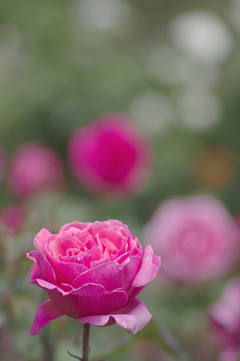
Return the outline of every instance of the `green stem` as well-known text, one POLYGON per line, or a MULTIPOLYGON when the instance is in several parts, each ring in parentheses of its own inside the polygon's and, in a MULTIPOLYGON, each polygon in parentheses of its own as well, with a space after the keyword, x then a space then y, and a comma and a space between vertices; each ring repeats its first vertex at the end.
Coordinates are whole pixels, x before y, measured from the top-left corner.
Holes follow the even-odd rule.
POLYGON ((83 323, 83 346, 82 361, 89 361, 89 354, 90 350, 89 345, 89 341, 90 325, 89 323, 85 323, 84 325, 83 323))
POLYGON ((45 361, 53 361, 54 357, 53 342, 51 342, 50 331, 48 327, 47 327, 43 329, 41 335, 41 341, 43 350, 42 351, 42 360, 45 361))

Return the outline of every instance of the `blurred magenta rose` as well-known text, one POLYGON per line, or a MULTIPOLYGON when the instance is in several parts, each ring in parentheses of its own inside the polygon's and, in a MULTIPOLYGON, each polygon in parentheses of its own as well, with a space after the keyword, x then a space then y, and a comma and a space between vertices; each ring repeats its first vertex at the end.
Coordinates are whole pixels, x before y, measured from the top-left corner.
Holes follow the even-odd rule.
POLYGON ((14 233, 18 231, 20 229, 24 222, 25 218, 25 213, 23 209, 20 205, 14 204, 8 206, 1 209, 0 212, 0 222, 7 233, 14 233))
POLYGON ((211 196, 207 195, 198 195, 200 196, 174 198, 166 201, 159 207, 154 215, 145 228, 145 236, 146 242, 151 242, 154 250, 161 254, 162 264, 162 271, 164 275, 171 279, 183 282, 192 282, 205 280, 220 276, 227 272, 233 264, 238 243, 238 231, 234 221, 224 206, 218 200, 211 196))
POLYGON ((150 244, 143 250, 137 238, 132 235, 127 226, 116 220, 110 220, 105 222, 83 223, 78 221, 64 225, 57 234, 51 234, 47 229, 42 229, 35 238, 34 243, 37 250, 31 251, 27 256, 34 261, 31 273, 32 283, 46 290, 49 297, 38 309, 30 333, 35 336, 49 321, 64 315, 77 319, 82 323, 87 323, 97 326, 107 326, 116 323, 123 327, 130 333, 135 333, 142 329, 150 320, 151 316, 143 302, 136 298, 139 293, 155 276, 160 265, 160 260, 158 256, 153 255, 150 244))
POLYGON ((143 135, 136 129, 129 119, 120 114, 108 114, 96 119, 86 126, 74 133, 70 139, 68 156, 70 165, 73 172, 79 181, 87 188, 96 193, 125 194, 131 194, 137 192, 144 182, 149 169, 150 161, 150 147, 143 135))
POLYGON ((210 322, 212 330, 217 341, 222 351, 219 358, 219 361, 239 361, 240 339, 240 278, 232 278, 228 283, 224 290, 221 298, 219 302, 212 305, 209 312, 210 316, 210 322))
POLYGON ((18 197, 24 197, 29 196, 39 191, 54 189, 62 189, 64 182, 64 175, 62 163, 60 157, 51 149, 41 144, 30 142, 32 143, 27 143, 20 147, 14 155, 11 164, 8 177, 8 185, 11 192, 18 197))
POLYGON ((5 175, 6 165, 6 152, 4 147, 0 145, 0 180, 2 180, 3 179, 5 175))

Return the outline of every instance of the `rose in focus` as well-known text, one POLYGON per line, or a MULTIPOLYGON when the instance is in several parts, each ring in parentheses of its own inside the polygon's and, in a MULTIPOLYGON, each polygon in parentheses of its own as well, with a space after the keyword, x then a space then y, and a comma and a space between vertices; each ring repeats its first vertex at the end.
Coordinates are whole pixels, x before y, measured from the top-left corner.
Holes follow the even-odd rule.
POLYGON ((233 266, 235 259, 235 254, 238 247, 239 239, 237 227, 231 216, 223 205, 218 200, 211 196, 207 195, 199 195, 199 196, 176 198, 168 200, 159 207, 153 217, 148 223, 145 229, 145 236, 146 242, 151 242, 155 251, 161 254, 162 264, 162 272, 167 278, 182 282, 192 282, 205 280, 220 276, 227 272, 233 266))
POLYGON ((240 335, 240 278, 234 278, 229 281, 224 290, 220 301, 216 303, 211 306, 209 311, 211 328, 217 342, 222 350, 219 357, 219 361, 239 361, 240 335))
POLYGON ((155 276, 160 265, 160 258, 153 254, 150 244, 143 251, 141 245, 137 238, 132 235, 127 226, 116 220, 110 220, 104 222, 84 223, 78 221, 64 225, 56 235, 43 228, 35 237, 34 244, 37 249, 30 252, 27 256, 34 261, 31 271, 31 282, 47 291, 49 298, 39 306, 31 330, 31 334, 36 334, 50 321, 64 315, 77 319, 82 323, 87 323, 97 326, 107 326, 116 323, 123 327, 130 333, 135 333, 142 329, 150 320, 151 316, 143 302, 135 297, 155 276))
POLYGON ((25 144, 17 150, 13 157, 8 176, 8 185, 12 194, 17 197, 27 197, 39 191, 57 189, 62 189, 64 182, 64 175, 62 163, 60 157, 51 149, 41 144, 29 142, 25 144))
POLYGON ((85 187, 98 194, 123 194, 128 195, 137 192, 144 182, 149 169, 150 159, 150 149, 149 145, 143 136, 133 125, 130 120, 120 114, 108 114, 93 121, 89 124, 81 129, 75 132, 70 139, 68 155, 71 169, 77 178, 85 187))

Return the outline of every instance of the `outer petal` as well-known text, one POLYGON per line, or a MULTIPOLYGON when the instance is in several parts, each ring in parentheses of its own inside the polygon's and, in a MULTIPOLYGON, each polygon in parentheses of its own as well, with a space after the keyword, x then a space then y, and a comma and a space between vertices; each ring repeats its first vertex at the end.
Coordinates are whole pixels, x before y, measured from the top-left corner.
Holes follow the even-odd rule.
POLYGON ((140 287, 144 286, 148 283, 153 280, 157 273, 159 267, 161 263, 160 262, 160 257, 153 255, 153 250, 152 248, 149 244, 144 250, 142 264, 140 270, 137 275, 133 282, 133 287, 140 287))
POLYGON ((71 286, 63 284, 60 284, 58 286, 41 279, 36 279, 32 281, 29 283, 34 284, 46 290, 47 291, 57 290, 59 292, 64 295, 66 295, 71 291, 73 290, 71 286), (68 289, 67 290, 67 291, 64 290, 68 289), (63 288, 62 286, 63 285, 63 288))
POLYGON ((39 251, 45 255, 46 255, 45 244, 47 240, 51 235, 52 237, 52 233, 51 233, 46 229, 44 228, 35 236, 34 241, 34 245, 39 251))
POLYGON ((39 307, 36 313, 30 332, 31 335, 35 335, 40 332, 41 329, 48 323, 53 320, 62 316, 63 316, 63 313, 54 305, 50 299, 48 299, 42 303, 39 307))
POLYGON ((125 291, 120 289, 109 292, 105 290, 104 286, 89 283, 78 289, 70 292, 65 292, 53 286, 47 285, 48 289, 48 294, 51 299, 63 313, 69 316, 77 319, 83 317, 91 315, 105 315, 118 310, 122 308, 128 302, 128 297, 125 291))
POLYGON ((30 277, 31 281, 36 279, 38 278, 42 278, 42 273, 37 263, 37 262, 34 261, 30 270, 30 277))
POLYGON ((141 262, 141 258, 136 256, 134 257, 130 257, 128 263, 124 265, 119 264, 116 262, 110 262, 104 263, 83 273, 76 278, 72 284, 73 288, 78 288, 88 283, 95 283, 104 286, 107 291, 111 291, 115 289, 122 288, 127 291, 131 286, 134 279, 140 268, 141 262))
POLYGON ((43 255, 37 251, 34 250, 27 254, 28 258, 32 259, 32 260, 36 261, 41 273, 42 277, 42 278, 51 283, 56 283, 56 278, 53 269, 51 265, 43 255))
POLYGON ((150 321, 152 317, 144 303, 140 300, 135 298, 135 299, 131 301, 129 305, 122 309, 117 313, 113 313, 109 315, 97 316, 92 316, 79 318, 78 321, 82 323, 89 323, 96 326, 107 326, 112 324, 116 322, 120 326, 126 329, 126 331, 132 334, 136 333, 146 326, 150 321))

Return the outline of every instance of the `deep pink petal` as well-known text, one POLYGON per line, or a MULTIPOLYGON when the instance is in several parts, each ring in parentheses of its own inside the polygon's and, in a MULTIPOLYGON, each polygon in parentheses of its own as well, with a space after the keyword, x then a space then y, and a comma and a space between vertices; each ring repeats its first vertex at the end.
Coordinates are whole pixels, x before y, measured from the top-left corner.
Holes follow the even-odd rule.
POLYGON ((104 287, 100 285, 94 284, 87 284, 79 289, 65 294, 57 288, 53 289, 52 290, 48 289, 48 294, 51 299, 63 313, 69 316, 77 319, 83 317, 91 315, 105 315, 120 309, 127 303, 128 297, 124 290, 115 290, 110 292, 106 291, 104 287))
POLYGON ((37 262, 34 261, 30 270, 30 277, 31 281, 37 278, 42 278, 42 273, 37 263, 37 262))
POLYGON ((42 277, 42 278, 51 283, 56 283, 56 278, 53 269, 51 265, 48 261, 42 254, 37 251, 33 250, 35 251, 32 251, 28 254, 27 255, 29 258, 36 261, 41 273, 42 277))
POLYGON ((133 287, 140 287, 144 286, 148 283, 153 280, 156 275, 161 263, 160 262, 160 257, 153 255, 153 250, 152 248, 149 244, 144 250, 142 264, 140 270, 137 275, 134 281, 133 282, 133 287))
POLYGON ((138 296, 139 293, 143 290, 145 286, 141 286, 143 287, 133 287, 127 292, 128 294, 128 298, 129 302, 138 296))
POLYGON ((84 317, 78 319, 79 322, 84 323, 89 323, 96 326, 107 326, 113 324, 113 320, 120 326, 126 329, 127 332, 134 334, 138 332, 147 325, 150 321, 152 317, 144 303, 140 300, 135 298, 135 299, 131 301, 129 305, 119 311, 119 313, 114 313, 107 315, 99 316, 101 315, 84 317))
POLYGON ((132 283, 140 268, 141 262, 141 257, 130 257, 129 262, 125 265, 118 264, 117 262, 110 262, 104 263, 94 268, 89 269, 87 272, 83 273, 76 278, 72 284, 73 288, 78 288, 88 283, 93 283, 100 284, 105 287, 106 291, 110 291, 118 288, 122 288, 127 291, 131 287, 132 283))
POLYGON ((144 303, 140 300, 136 298, 131 301, 129 305, 122 310, 121 313, 112 316, 115 320, 118 325, 126 329, 126 331, 132 334, 134 334, 138 332, 143 328, 150 322, 152 317, 144 303))
POLYGON ((72 284, 73 280, 80 274, 88 270, 88 268, 82 264, 70 262, 63 262, 59 260, 57 260, 53 257, 49 255, 47 255, 47 260, 50 262, 55 274, 56 278, 56 283, 67 283, 72 284))
POLYGON ((39 251, 45 255, 46 254, 45 245, 46 242, 49 237, 52 236, 52 232, 51 234, 48 230, 43 228, 35 237, 34 240, 34 245, 39 251))
POLYGON ((46 291, 53 290, 57 290, 64 295, 65 295, 71 292, 72 291, 74 291, 74 288, 70 285, 64 283, 60 283, 56 285, 53 284, 41 279, 35 279, 29 283, 34 284, 46 290, 46 291))
POLYGON ((39 307, 35 315, 35 316, 30 332, 31 335, 35 335, 40 332, 41 329, 48 323, 53 320, 62 316, 63 316, 63 313, 54 305, 50 299, 48 299, 42 303, 39 307))

